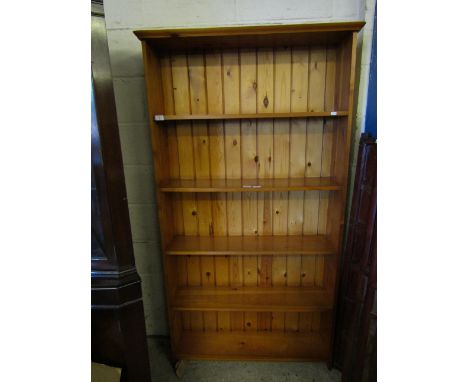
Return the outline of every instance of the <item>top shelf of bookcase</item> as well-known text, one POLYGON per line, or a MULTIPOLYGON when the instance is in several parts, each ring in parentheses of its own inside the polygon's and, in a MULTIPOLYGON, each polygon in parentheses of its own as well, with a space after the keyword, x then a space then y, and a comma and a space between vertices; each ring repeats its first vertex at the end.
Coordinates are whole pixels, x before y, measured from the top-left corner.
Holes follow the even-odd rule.
POLYGON ((297 118, 320 117, 339 117, 348 116, 348 111, 319 111, 317 112, 298 112, 276 113, 258 113, 226 114, 188 114, 166 115, 155 115, 153 119, 157 122, 166 121, 195 120, 214 120, 237 119, 262 119, 285 118, 297 118))
POLYGON ((229 26, 189 29, 185 28, 171 29, 151 29, 134 31, 135 35, 142 41, 147 43, 157 50, 169 51, 225 48, 271 47, 293 46, 313 44, 322 44, 337 43, 353 32, 359 32, 366 22, 361 21, 353 21, 351 22, 327 23, 312 23, 284 25, 229 26))

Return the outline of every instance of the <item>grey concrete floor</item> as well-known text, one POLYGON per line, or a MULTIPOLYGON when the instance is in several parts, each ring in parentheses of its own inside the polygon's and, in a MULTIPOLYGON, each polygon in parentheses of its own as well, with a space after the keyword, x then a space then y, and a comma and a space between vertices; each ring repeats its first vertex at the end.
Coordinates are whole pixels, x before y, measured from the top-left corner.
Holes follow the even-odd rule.
POLYGON ((148 337, 148 343, 152 377, 152 382, 268 382, 339 382, 342 374, 336 370, 329 371, 325 363, 301 362, 248 362, 226 361, 187 361, 181 379, 176 376, 172 365, 169 360, 169 344, 167 339, 162 338, 148 337))

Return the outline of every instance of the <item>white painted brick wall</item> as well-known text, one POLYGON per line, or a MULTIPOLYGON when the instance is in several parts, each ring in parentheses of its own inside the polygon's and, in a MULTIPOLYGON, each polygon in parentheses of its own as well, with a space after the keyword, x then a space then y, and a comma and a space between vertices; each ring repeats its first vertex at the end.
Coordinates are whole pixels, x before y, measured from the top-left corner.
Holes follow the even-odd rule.
POLYGON ((105 0, 104 4, 119 126, 126 180, 135 257, 138 271, 142 279, 144 306, 148 334, 159 335, 168 335, 166 319, 158 232, 152 170, 152 161, 150 139, 147 124, 147 112, 140 41, 133 35, 133 30, 145 28, 167 28, 256 24, 348 21, 365 19, 368 23, 359 37, 359 43, 362 49, 361 71, 357 73, 359 79, 358 118, 356 125, 358 130, 362 127, 366 102, 373 14, 376 0, 173 0, 105 0))

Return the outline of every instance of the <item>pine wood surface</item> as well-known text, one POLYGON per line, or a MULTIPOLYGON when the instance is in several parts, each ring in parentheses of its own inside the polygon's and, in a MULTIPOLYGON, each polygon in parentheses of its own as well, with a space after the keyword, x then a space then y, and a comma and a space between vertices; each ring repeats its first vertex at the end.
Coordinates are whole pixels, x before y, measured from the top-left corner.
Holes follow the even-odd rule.
POLYGON ((152 136, 168 310, 174 356, 181 358, 264 359, 318 359, 330 361, 335 296, 348 180, 349 149, 351 136, 357 32, 364 23, 337 23, 289 26, 213 28, 190 30, 136 32, 143 45, 150 128, 152 136))

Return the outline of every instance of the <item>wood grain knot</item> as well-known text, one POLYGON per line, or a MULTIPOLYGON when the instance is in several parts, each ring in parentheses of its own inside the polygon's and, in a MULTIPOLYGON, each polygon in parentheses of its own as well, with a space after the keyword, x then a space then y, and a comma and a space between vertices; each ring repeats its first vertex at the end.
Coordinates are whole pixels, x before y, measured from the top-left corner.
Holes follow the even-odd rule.
POLYGON ((197 211, 193 210, 191 214, 193 215, 191 216, 196 216, 197 215, 197 211))
POLYGON ((253 81, 252 86, 255 91, 257 89, 257 85, 256 81, 253 81))
POLYGON ((234 139, 233 142, 233 146, 236 146, 238 142, 236 142, 238 141, 234 139))
POLYGON ((278 214, 280 213, 279 210, 276 210, 275 213, 278 214))
POLYGON ((252 323, 248 322, 245 324, 249 327, 251 327, 251 324, 252 323))
POLYGON ((254 158, 254 160, 257 164, 259 160, 259 159, 258 155, 257 154, 254 158))
POLYGON ((209 277, 210 277, 211 273, 212 272, 207 271, 209 272, 206 272, 206 276, 209 277))
POLYGON ((308 162, 307 165, 309 167, 311 167, 311 162, 308 162))
POLYGON ((267 96, 265 96, 263 100, 264 107, 267 108, 269 104, 269 101, 267 96))

